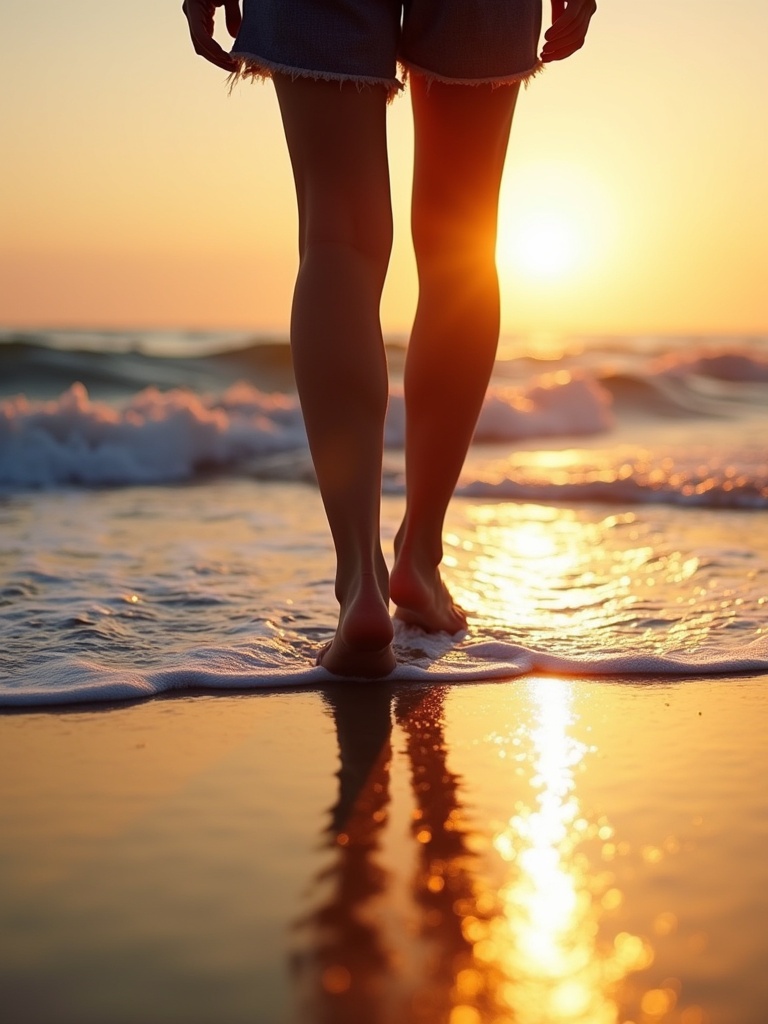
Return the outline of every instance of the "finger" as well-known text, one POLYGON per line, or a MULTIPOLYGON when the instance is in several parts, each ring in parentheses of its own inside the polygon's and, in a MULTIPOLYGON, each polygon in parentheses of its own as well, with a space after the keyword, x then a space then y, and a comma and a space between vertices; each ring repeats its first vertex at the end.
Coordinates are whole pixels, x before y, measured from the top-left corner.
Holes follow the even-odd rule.
POLYGON ((202 3, 198 0, 186 0, 182 5, 182 10, 187 19, 190 35, 195 49, 208 38, 212 37, 214 24, 213 19, 213 5, 206 3, 202 3))
POLYGON ((226 25, 229 35, 234 38, 238 34, 242 21, 242 17, 240 9, 239 0, 225 0, 224 4, 226 25))
POLYGON ((213 19, 215 4, 214 0, 185 0, 182 4, 182 10, 190 25, 190 27, 194 26, 207 28, 212 31, 213 25, 213 19))
POLYGON ((589 19, 585 18, 570 26, 569 30, 550 37, 546 39, 544 50, 560 49, 568 47, 584 41, 589 23, 589 19))
MULTIPOLYGON (((543 61, 563 59, 583 46, 593 11, 582 10, 578 18, 565 27, 565 29, 557 33, 548 34, 547 40, 541 54, 543 61)), ((562 18, 560 25, 566 19, 562 18)))
POLYGON ((556 22, 565 12, 565 0, 552 0, 552 23, 556 22))
POLYGON ((580 34, 564 41, 561 41, 556 44, 547 44, 542 51, 541 56, 542 61, 546 63, 553 60, 562 60, 584 46, 585 38, 585 34, 580 34))
POLYGON ((231 72, 236 71, 239 66, 239 62, 213 40, 209 39, 205 44, 198 45, 197 43, 193 43, 194 48, 196 53, 215 65, 226 71, 231 72))
POLYGON ((214 40, 210 37, 206 36, 198 36, 192 35, 193 48, 197 54, 215 65, 230 72, 236 70, 239 66, 237 61, 228 53, 214 40))
POLYGON ((239 63, 219 45, 212 37, 214 24, 213 13, 214 8, 213 4, 204 0, 185 0, 182 9, 188 20, 188 25, 193 46, 196 53, 215 65, 229 72, 235 71, 239 63))
POLYGON ((545 31, 544 38, 552 41, 559 40, 572 32, 575 26, 583 26, 584 35, 591 18, 596 10, 596 4, 592 0, 588 3, 579 3, 571 2, 564 13, 545 31))
POLYGON ((543 64, 564 60, 583 47, 584 43, 583 40, 578 43, 569 47, 556 50, 542 51, 540 58, 543 64))

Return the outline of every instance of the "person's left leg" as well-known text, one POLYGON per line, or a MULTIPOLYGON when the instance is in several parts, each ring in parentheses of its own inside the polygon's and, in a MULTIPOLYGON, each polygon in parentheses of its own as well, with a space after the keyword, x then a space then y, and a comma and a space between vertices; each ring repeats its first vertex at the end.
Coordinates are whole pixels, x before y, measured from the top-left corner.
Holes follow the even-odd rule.
POLYGON ((415 157, 412 205, 412 231, 419 278, 419 300, 408 349, 405 374, 406 426, 406 511, 395 541, 396 558, 391 577, 391 597, 397 606, 396 617, 426 630, 456 632, 467 627, 466 615, 452 600, 438 569, 443 556, 442 533, 444 517, 476 425, 494 363, 500 324, 500 300, 495 258, 499 190, 519 85, 473 86, 428 82, 422 75, 411 76, 415 137, 415 157))
POLYGON ((275 75, 274 79, 295 178, 299 212, 300 262, 291 317, 291 343, 296 379, 313 460, 337 555, 336 592, 340 610, 337 634, 318 660, 333 674, 379 678, 396 667, 392 648, 393 627, 389 614, 389 580, 379 538, 383 432, 388 394, 387 368, 379 317, 379 305, 391 247, 392 227, 386 141, 386 90, 378 86, 360 89, 356 85, 275 75))

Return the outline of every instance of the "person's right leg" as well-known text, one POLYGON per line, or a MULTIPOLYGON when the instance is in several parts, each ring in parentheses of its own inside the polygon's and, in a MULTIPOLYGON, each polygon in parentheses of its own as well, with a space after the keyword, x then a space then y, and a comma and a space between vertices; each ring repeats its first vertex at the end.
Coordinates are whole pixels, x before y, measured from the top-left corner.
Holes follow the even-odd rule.
POLYGON ((396 561, 390 579, 391 597, 397 606, 396 617, 427 630, 456 632, 466 627, 466 615, 453 601, 440 576, 443 520, 474 431, 493 366, 499 334, 499 293, 495 257, 498 198, 509 133, 519 86, 466 86, 431 82, 414 73, 411 78, 416 146, 412 208, 412 229, 419 276, 419 301, 408 350, 405 375, 407 509, 395 542, 396 561))
POLYGON ((379 304, 390 252, 392 231, 386 141, 386 90, 377 85, 360 90, 356 84, 274 76, 295 179, 299 211, 300 263, 291 316, 291 343, 296 380, 312 456, 337 555, 336 594, 340 607, 338 630, 319 660, 333 674, 376 678, 387 674, 396 666, 391 644, 393 629, 389 614, 388 575, 378 536, 384 423, 388 391, 386 362, 379 320, 379 304))

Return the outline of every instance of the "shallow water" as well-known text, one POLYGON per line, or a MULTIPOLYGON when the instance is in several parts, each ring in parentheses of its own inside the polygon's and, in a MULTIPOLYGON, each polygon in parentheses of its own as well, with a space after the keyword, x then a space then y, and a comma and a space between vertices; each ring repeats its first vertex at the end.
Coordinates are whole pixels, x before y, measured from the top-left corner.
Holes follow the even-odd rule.
MULTIPOLYGON (((315 652, 333 630, 332 558, 293 385, 289 349, 281 339, 141 333, 0 335, 0 367, 7 396, 0 405, 0 704, 124 699, 176 689, 319 684, 322 671, 310 671, 315 652)), ((768 507, 768 339, 623 338, 505 339, 448 524, 446 574, 472 619, 468 638, 426 638, 401 629, 396 637, 401 679, 511 677, 533 671, 603 675, 762 671, 768 669, 767 544, 762 512, 768 507)), ((383 531, 389 546, 402 512, 404 412, 402 389, 403 346, 393 341, 388 347, 392 384, 384 472, 383 531)))
MULTIPOLYGON (((26 494, 8 498, 0 510, 6 547, 0 556, 3 578, 0 615, 0 700, 8 704, 127 699, 179 688, 232 689, 322 683, 328 674, 312 666, 317 648, 332 635, 335 624, 332 552, 317 490, 309 485, 227 480, 188 486, 26 494)), ((619 511, 599 505, 550 506, 457 498, 447 520, 445 572, 452 591, 471 616, 469 633, 455 638, 400 627, 396 642, 401 679, 467 680, 548 671, 576 675, 669 675, 768 671, 768 527, 762 513, 736 510, 690 510, 667 506, 645 506, 619 511)), ((389 548, 402 512, 402 498, 385 497, 382 528, 389 548)))

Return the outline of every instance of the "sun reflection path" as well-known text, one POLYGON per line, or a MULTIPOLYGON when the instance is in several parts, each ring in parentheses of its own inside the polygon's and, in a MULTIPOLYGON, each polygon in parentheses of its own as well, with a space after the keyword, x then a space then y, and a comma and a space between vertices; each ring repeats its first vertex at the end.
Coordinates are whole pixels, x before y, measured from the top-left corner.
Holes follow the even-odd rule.
POLYGON ((629 517, 609 517, 597 522, 584 521, 576 511, 528 506, 524 509, 495 506, 487 512, 483 507, 472 508, 475 545, 466 592, 458 593, 459 600, 477 604, 478 584, 482 589, 482 602, 476 613, 489 628, 504 628, 506 638, 519 636, 525 645, 562 640, 563 628, 567 626, 568 650, 572 650, 574 637, 593 642, 595 635, 616 638, 631 627, 632 643, 637 639, 636 597, 630 582, 640 573, 645 572, 655 553, 649 543, 626 542, 616 543, 610 535, 613 530, 631 524, 629 517))
MULTIPOLYGON (((722 650, 723 630, 732 630, 735 642, 755 628, 760 615, 750 616, 749 607, 759 608, 766 582, 745 571, 751 553, 736 552, 728 566, 701 554, 713 540, 704 530, 699 536, 686 529, 685 544, 678 548, 650 514, 624 513, 607 515, 595 510, 498 503, 467 507, 467 527, 445 537, 449 549, 444 562, 452 574, 449 583, 457 601, 470 612, 473 641, 497 640, 568 656, 642 653, 666 655, 705 649, 722 650)), ((670 514, 664 511, 662 527, 670 514)))
POLYGON ((654 953, 640 937, 619 933, 612 946, 602 950, 598 944, 598 922, 601 904, 585 860, 578 849, 587 838, 609 839, 610 826, 591 824, 581 816, 573 774, 589 749, 567 734, 573 720, 571 690, 566 682, 552 678, 538 678, 529 683, 536 723, 530 733, 535 773, 530 782, 536 794, 531 806, 519 805, 506 828, 495 837, 494 846, 501 857, 517 868, 500 893, 503 910, 493 924, 488 948, 476 950, 477 957, 493 957, 506 980, 499 994, 516 1024, 617 1024, 618 1010, 614 994, 626 974, 649 966, 654 953))

